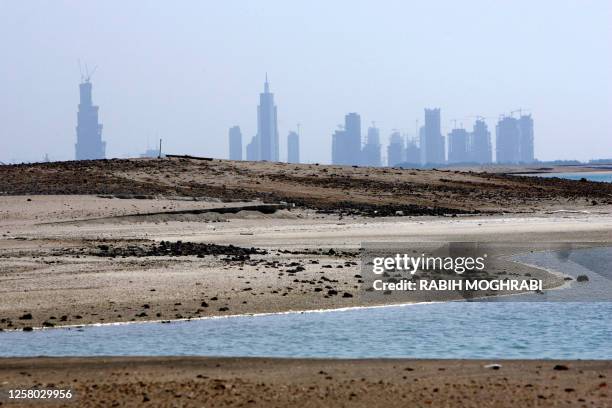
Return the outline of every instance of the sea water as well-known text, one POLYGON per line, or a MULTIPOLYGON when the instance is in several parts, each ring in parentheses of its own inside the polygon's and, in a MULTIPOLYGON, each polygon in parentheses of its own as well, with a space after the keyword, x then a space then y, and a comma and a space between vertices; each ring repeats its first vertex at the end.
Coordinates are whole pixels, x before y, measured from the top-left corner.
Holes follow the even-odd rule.
POLYGON ((174 355, 303 357, 364 358, 398 357, 421 358, 612 359, 612 302, 604 301, 612 292, 612 281, 609 269, 612 264, 612 248, 595 248, 571 252, 569 259, 556 253, 530 253, 516 257, 519 261, 559 270, 575 277, 577 273, 589 275, 589 281, 584 284, 573 281, 564 289, 548 291, 543 295, 520 295, 485 301, 434 303, 325 312, 232 317, 167 323, 148 323, 51 329, 32 332, 0 332, 0 356, 69 356, 136 355, 151 356, 174 355))
POLYGON ((523 174, 521 175, 528 176, 533 176, 538 177, 551 178, 555 177, 560 178, 574 180, 580 180, 583 178, 589 181, 599 182, 603 182, 612 183, 612 172, 569 172, 565 173, 543 173, 523 174))

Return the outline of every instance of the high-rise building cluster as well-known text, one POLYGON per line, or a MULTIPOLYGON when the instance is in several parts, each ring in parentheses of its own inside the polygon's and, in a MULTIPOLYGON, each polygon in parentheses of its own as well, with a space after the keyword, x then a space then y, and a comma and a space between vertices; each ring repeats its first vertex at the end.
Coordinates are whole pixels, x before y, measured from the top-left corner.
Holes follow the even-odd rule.
POLYGON ((380 130, 376 127, 374 123, 368 128, 364 143, 362 143, 361 130, 361 118, 359 114, 355 113, 350 113, 345 116, 344 125, 339 126, 332 136, 332 164, 355 165, 372 166, 376 167, 382 165, 381 149, 380 130))
MULTIPOLYGON (((483 117, 478 116, 471 131, 455 126, 445 138, 442 133, 440 108, 424 110, 424 125, 419 128, 418 137, 409 137, 396 130, 392 131, 387 148, 387 166, 403 165, 416 167, 455 164, 490 164, 494 162, 490 131, 483 117)), ((380 166, 382 161, 379 129, 374 126, 369 128, 364 143, 361 142, 360 129, 360 116, 356 113, 350 113, 345 116, 345 123, 332 134, 332 163, 346 165, 380 166)), ((522 115, 518 118, 504 116, 500 119, 496 129, 496 163, 530 163, 534 161, 533 122, 531 115, 522 115)))
MULTIPOLYGON (((251 161, 279 161, 279 138, 277 112, 277 107, 274 101, 274 94, 270 92, 270 86, 266 75, 264 86, 264 92, 260 94, 259 104, 257 108, 257 132, 246 146, 246 160, 251 161)), ((229 129, 229 156, 230 160, 242 160, 242 134, 239 126, 234 126, 229 129)), ((291 163, 300 163, 300 151, 299 136, 298 132, 290 131, 287 137, 287 161, 291 163)))
POLYGON ((496 127, 496 157, 498 163, 529 163, 534 161, 534 141, 533 120, 531 115, 521 115, 518 119, 511 116, 502 117, 499 121, 496 127))
POLYGON ((473 126, 473 130, 470 132, 463 128, 454 128, 448 135, 448 158, 447 162, 450 164, 469 163, 482 164, 488 164, 493 162, 491 143, 491 136, 486 123, 483 118, 478 117, 473 126))

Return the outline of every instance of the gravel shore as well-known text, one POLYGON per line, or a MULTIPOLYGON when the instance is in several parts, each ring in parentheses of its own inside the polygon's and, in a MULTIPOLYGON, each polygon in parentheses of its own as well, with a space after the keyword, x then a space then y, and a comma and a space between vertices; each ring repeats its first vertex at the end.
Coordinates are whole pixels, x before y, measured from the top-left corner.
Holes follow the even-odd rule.
POLYGON ((40 406, 40 401, 9 402, 6 398, 7 390, 16 388, 71 389, 76 396, 74 400, 56 403, 45 400, 45 406, 92 407, 268 407, 447 407, 609 407, 612 366, 611 361, 475 360, 350 360, 239 358, 162 357, 156 358, 0 358, 0 403, 8 406, 40 406))

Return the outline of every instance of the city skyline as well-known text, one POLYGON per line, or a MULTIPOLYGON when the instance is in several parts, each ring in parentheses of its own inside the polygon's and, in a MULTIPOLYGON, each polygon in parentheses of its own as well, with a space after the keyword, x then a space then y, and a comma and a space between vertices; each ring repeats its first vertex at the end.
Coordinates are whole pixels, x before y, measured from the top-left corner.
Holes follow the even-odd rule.
MULTIPOLYGON (((534 126, 531 114, 523 115, 523 110, 511 111, 510 116, 500 115, 496 128, 496 151, 494 159, 491 136, 484 118, 477 115, 473 132, 469 132, 455 123, 454 127, 446 137, 441 134, 441 108, 424 108, 424 125, 419 128, 419 138, 410 138, 395 130, 390 134, 386 158, 383 153, 379 127, 373 121, 365 136, 361 133, 361 116, 354 112, 346 114, 344 124, 331 135, 331 164, 370 166, 374 167, 402 165, 426 166, 451 164, 533 163, 536 159, 534 155, 534 126), (518 119, 512 116, 519 111, 518 119)), ((257 111, 258 132, 246 146, 246 160, 285 161, 289 163, 300 163, 300 138, 298 132, 291 130, 287 136, 287 149, 286 160, 281 159, 279 153, 278 116, 273 94, 266 73, 263 91, 260 95, 257 111)), ((102 139, 102 126, 98 119, 99 106, 93 105, 91 75, 88 71, 81 78, 77 116, 75 155, 76 160, 105 159, 106 144, 102 139)), ((239 124, 229 128, 228 136, 229 160, 243 160, 242 134, 239 124)), ((162 154, 160 141, 159 151, 148 148, 140 157, 155 157, 162 154)), ((46 153, 43 161, 50 161, 46 153)))
POLYGON ((384 149, 393 130, 418 138, 418 127, 423 126, 423 107, 442 108, 441 135, 448 136, 455 120, 471 130, 475 115, 484 117, 490 132, 494 133, 498 114, 522 108, 537 118, 535 155, 539 160, 597 158, 612 153, 612 76, 612 29, 609 24, 612 8, 610 2, 514 2, 508 7, 499 7, 484 1, 411 3, 395 1, 369 2, 312 2, 296 5, 270 0, 264 3, 216 4, 186 1, 175 8, 154 0, 141 5, 94 1, 86 3, 6 2, 0 21, 0 38, 7 63, 0 66, 3 88, 0 98, 0 161, 38 161, 47 154, 54 161, 74 158, 78 71, 77 61, 100 66, 92 79, 108 157, 136 157, 144 151, 147 143, 164 138, 164 151, 223 158, 228 156, 227 131, 230 124, 240 124, 244 142, 257 133, 254 110, 265 72, 272 78, 278 112, 279 155, 284 159, 287 149, 285 136, 301 122, 301 161, 327 163, 332 159, 329 149, 321 149, 347 112, 359 112, 365 129, 375 120, 384 149), (110 21, 116 29, 107 30, 110 21))

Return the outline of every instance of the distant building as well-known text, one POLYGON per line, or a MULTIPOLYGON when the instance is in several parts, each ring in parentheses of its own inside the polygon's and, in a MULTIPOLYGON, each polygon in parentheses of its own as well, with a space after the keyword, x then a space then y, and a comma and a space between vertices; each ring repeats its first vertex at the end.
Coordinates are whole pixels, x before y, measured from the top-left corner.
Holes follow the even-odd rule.
POLYGON ((290 131, 287 137, 287 163, 300 163, 300 156, 299 137, 299 133, 292 131, 290 131))
POLYGON ((441 133, 440 118, 440 108, 434 109, 425 109, 425 122, 424 129, 421 135, 420 145, 421 151, 422 164, 426 165, 441 164, 445 163, 445 143, 444 138, 441 133))
POLYGON ((421 161, 421 150, 417 143, 416 139, 407 140, 405 152, 405 158, 404 162, 408 164, 412 164, 416 166, 420 165, 421 161))
POLYGON ((242 160, 242 136, 241 131, 239 126, 234 126, 229 129, 229 160, 242 160))
POLYGON ((357 165, 361 163, 361 121, 360 116, 356 113, 350 113, 345 116, 345 121, 344 126, 334 132, 332 136, 332 163, 344 165, 357 165))
POLYGON ((77 141, 75 145, 75 156, 76 160, 104 159, 106 144, 102 139, 102 124, 99 123, 98 113, 99 107, 92 104, 92 85, 88 77, 79 85, 80 97, 80 102, 78 107, 76 133, 77 135, 77 141))
POLYGON ((258 130, 259 150, 260 160, 279 161, 279 140, 277 122, 277 108, 274 103, 274 94, 270 93, 268 80, 266 75, 264 86, 264 92, 260 94, 260 103, 258 107, 258 130))
POLYGON ((356 113, 350 113, 345 116, 345 143, 344 147, 346 150, 346 164, 356 165, 360 164, 361 152, 361 117, 356 113))
POLYGON ((388 166, 392 167, 396 165, 405 161, 405 151, 404 140, 398 131, 394 131, 391 135, 389 140, 389 144, 387 148, 387 160, 388 166))
POLYGON ((520 162, 525 163, 530 163, 534 162, 534 135, 533 120, 531 115, 523 115, 518 119, 519 133, 519 152, 520 150, 519 156, 520 162))
POLYGON ((466 163, 470 161, 469 148, 469 135, 466 130, 461 128, 457 128, 452 130, 448 135, 448 163, 466 163))
POLYGON ((255 161, 260 160, 259 149, 259 143, 258 136, 256 135, 252 137, 251 142, 247 144, 246 149, 246 160, 251 161, 255 161))
MULTIPOLYGON (((148 148, 144 153, 139 156, 142 158, 156 158, 160 157, 160 153, 159 149, 152 149, 148 148)), ((161 157, 165 157, 165 155, 161 153, 161 157)))
POLYGON ((515 118, 506 116, 500 119, 496 127, 496 163, 507 163, 511 164, 520 162, 520 130, 518 124, 518 120, 515 118))
POLYGON ((346 136, 344 129, 343 128, 335 131, 332 137, 332 164, 338 164, 343 165, 348 163, 345 140, 346 136))
POLYGON ((374 126, 368 127, 368 132, 366 142, 363 147, 361 157, 362 157, 361 164, 368 166, 377 167, 381 166, 381 155, 380 134, 379 129, 374 126))
POLYGON ((487 164, 492 163, 491 135, 486 124, 482 119, 478 119, 474 124, 472 133, 470 135, 470 162, 473 162, 481 164, 487 164))

